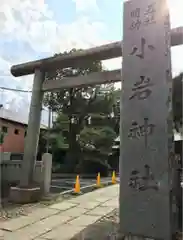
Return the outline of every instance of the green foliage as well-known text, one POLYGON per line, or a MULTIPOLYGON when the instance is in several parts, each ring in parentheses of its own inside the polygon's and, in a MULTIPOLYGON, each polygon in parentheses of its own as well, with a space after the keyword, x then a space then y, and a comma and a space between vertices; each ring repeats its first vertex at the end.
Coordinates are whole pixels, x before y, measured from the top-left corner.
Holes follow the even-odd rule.
MULTIPOLYGON (((107 84, 109 85, 94 86, 90 86, 78 88, 62 89, 56 93, 47 93, 44 97, 44 105, 51 107, 52 110, 57 112, 58 116, 56 121, 50 132, 51 145, 54 152, 59 152, 59 150, 68 149, 69 157, 74 164, 80 167, 85 162, 87 165, 89 161, 102 164, 108 167, 106 160, 108 155, 111 151, 112 144, 117 135, 119 135, 120 107, 120 100, 121 90, 115 90, 113 84, 107 84), (110 115, 113 111, 113 117, 110 115), (88 120, 90 117, 90 125, 88 120)), ((88 73, 102 71, 102 66, 100 61, 87 60, 83 66, 78 64, 71 68, 61 69, 57 69, 47 73, 47 80, 61 80, 65 77, 71 77, 88 74, 88 73)), ((182 83, 183 73, 173 79, 173 118, 176 127, 180 129, 180 124, 182 127, 182 83)), ((71 52, 76 51, 74 48, 71 52)))
POLYGON ((102 153, 106 154, 110 153, 113 142, 116 137, 116 132, 115 134, 114 130, 107 126, 103 126, 105 127, 84 127, 84 129, 80 132, 80 136, 79 141, 81 148, 87 150, 85 149, 97 150, 101 152, 102 153))
MULTIPOLYGON (((116 103, 117 95, 113 84, 107 84, 109 85, 93 86, 87 86, 78 88, 62 89, 58 92, 45 94, 44 99, 44 105, 50 107, 54 111, 58 113, 57 119, 50 133, 53 151, 59 148, 62 149, 69 147, 67 158, 67 162, 72 162, 74 166, 83 161, 86 151, 92 151, 87 147, 91 140, 95 147, 95 151, 101 155, 106 157, 111 148, 115 135, 115 131, 119 129, 119 115, 118 108, 116 103), (116 118, 111 118, 111 112, 115 110, 116 118), (91 119, 90 124, 89 123, 89 118, 91 119), (81 147, 83 151, 81 151, 81 147)), ((87 74, 93 72, 98 72, 102 71, 102 65, 100 61, 93 61, 92 59, 88 59, 83 65, 78 62, 77 61, 74 67, 62 69, 57 69, 47 72, 46 76, 47 80, 61 80, 65 77, 73 77, 87 74)), ((68 53, 63 54, 68 54, 71 52, 80 51, 80 50, 73 49, 68 53)), ((93 160, 97 159, 95 154, 93 160)), ((102 157, 100 157, 98 161, 100 161, 102 157)), ((93 149, 92 154, 93 156, 93 149)))
POLYGON ((53 150, 56 149, 54 150, 61 149, 68 149, 68 145, 66 141, 65 140, 64 135, 63 137, 62 133, 58 134, 54 133, 55 134, 50 134, 50 144, 53 150))
POLYGON ((53 132, 64 131, 69 131, 69 119, 68 115, 62 113, 62 112, 60 113, 59 113, 57 117, 56 122, 53 123, 53 127, 52 130, 53 132))

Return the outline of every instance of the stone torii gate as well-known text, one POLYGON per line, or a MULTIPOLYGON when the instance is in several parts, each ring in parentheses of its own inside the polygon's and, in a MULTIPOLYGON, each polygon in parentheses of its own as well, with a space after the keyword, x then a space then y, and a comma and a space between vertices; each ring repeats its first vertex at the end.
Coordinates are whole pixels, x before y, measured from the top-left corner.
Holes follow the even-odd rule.
POLYGON ((30 196, 34 193, 35 187, 32 183, 38 143, 40 127, 41 112, 43 93, 46 91, 57 91, 62 88, 76 87, 95 84, 101 84, 111 82, 123 81, 122 93, 121 116, 121 130, 120 137, 122 140, 120 163, 120 231, 125 235, 149 237, 156 239, 161 239, 170 240, 174 231, 172 227, 173 220, 172 215, 172 204, 173 198, 170 193, 169 183, 171 175, 170 172, 170 156, 172 152, 172 121, 170 116, 171 102, 171 69, 170 46, 175 46, 183 44, 183 27, 172 29, 170 32, 169 16, 166 4, 166 0, 133 0, 124 3, 124 38, 122 42, 121 41, 65 55, 48 58, 12 66, 11 71, 12 75, 16 77, 30 74, 34 74, 31 103, 30 108, 27 134, 22 165, 22 172, 20 178, 20 185, 12 189, 12 196, 14 195, 22 197, 29 192, 30 196), (79 66, 88 59, 99 60, 104 60, 123 56, 122 77, 121 74, 121 69, 112 71, 98 72, 79 77, 65 78, 60 81, 45 81, 45 73, 51 69, 79 66))

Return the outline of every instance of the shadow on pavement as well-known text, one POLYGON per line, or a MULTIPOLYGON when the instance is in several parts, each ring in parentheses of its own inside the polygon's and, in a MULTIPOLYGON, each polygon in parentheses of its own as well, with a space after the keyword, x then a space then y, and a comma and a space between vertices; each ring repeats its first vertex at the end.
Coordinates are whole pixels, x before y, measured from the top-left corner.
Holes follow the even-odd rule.
POLYGON ((118 238, 119 222, 118 212, 119 211, 115 210, 109 215, 104 217, 100 220, 94 224, 91 225, 86 228, 78 234, 76 235, 72 238, 69 240, 116 240, 120 238, 118 238))

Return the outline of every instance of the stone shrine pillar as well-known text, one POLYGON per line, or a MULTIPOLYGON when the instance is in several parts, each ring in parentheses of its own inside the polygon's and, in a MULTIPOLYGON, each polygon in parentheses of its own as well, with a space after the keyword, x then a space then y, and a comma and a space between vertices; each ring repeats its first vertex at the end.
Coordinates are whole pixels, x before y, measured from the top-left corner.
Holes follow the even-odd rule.
POLYGON ((48 195, 50 192, 51 181, 52 171, 52 155, 49 153, 44 153, 42 157, 43 167, 43 180, 42 185, 43 183, 42 189, 43 187, 43 193, 44 195, 48 195))
POLYGON ((169 15, 166 0, 132 0, 124 3, 123 24, 123 57, 122 76, 123 80, 122 89, 121 126, 120 183, 120 232, 125 236, 137 237, 137 239, 145 239, 143 238, 170 240, 172 236, 171 221, 172 215, 171 208, 170 185, 171 173, 170 175, 169 161, 173 148, 173 134, 171 114, 171 92, 172 84, 171 69, 170 46, 170 30, 169 15))

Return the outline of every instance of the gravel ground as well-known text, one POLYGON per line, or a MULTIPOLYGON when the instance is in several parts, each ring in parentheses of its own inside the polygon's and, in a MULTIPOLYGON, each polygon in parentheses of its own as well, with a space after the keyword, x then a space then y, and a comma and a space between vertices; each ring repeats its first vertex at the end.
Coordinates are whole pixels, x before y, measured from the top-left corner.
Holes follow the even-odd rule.
POLYGON ((73 240, 115 240, 120 239, 118 238, 119 222, 119 213, 118 209, 115 209, 109 214, 100 219, 99 221, 94 224, 91 225, 75 236, 70 240, 73 240))
MULTIPOLYGON (((77 197, 77 196, 68 193, 68 194, 61 195, 57 193, 52 193, 47 197, 43 199, 39 202, 38 203, 19 205, 21 204, 14 204, 9 202, 5 199, 4 198, 2 202, 0 202, 0 222, 3 221, 10 219, 28 215, 30 213, 34 210, 38 208, 42 208, 55 203, 60 202, 64 200, 72 198, 77 197)), ((93 188, 92 190, 94 190, 97 188, 93 188)), ((91 192, 91 188, 90 190, 91 192)))
POLYGON ((73 197, 72 195, 51 195, 46 198, 42 199, 41 201, 37 203, 20 205, 21 204, 14 204, 7 202, 9 201, 3 201, 5 202, 1 203, 0 210, 0 222, 10 219, 16 218, 21 216, 25 216, 32 212, 33 211, 39 208, 43 208, 47 206, 55 203, 60 202, 66 199, 73 197))

